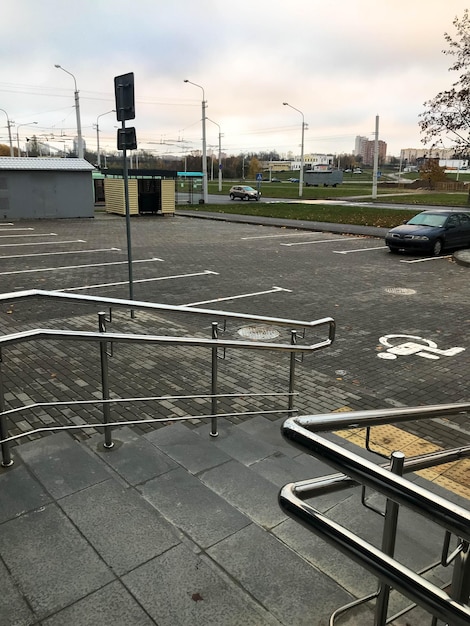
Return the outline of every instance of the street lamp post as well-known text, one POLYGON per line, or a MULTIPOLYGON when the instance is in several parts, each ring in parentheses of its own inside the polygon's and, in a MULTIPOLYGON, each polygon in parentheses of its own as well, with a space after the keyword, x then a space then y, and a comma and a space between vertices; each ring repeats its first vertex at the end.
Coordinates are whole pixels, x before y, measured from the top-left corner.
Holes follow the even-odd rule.
POLYGON ((11 122, 6 111, 4 109, 0 109, 5 114, 7 118, 7 124, 9 139, 10 152, 10 156, 13 157, 14 155, 11 133, 11 122))
POLYGON ((100 143, 99 145, 99 118, 105 115, 115 112, 115 110, 111 110, 107 112, 97 116, 96 128, 97 136, 97 165, 99 169, 101 166, 100 143))
POLYGON ((34 125, 38 123, 39 122, 35 121, 34 122, 19 124, 17 126, 17 134, 16 132, 17 138, 17 143, 18 157, 20 156, 20 152, 19 133, 19 128, 22 126, 34 125))
POLYGON ((303 189, 304 165, 304 131, 305 129, 304 114, 298 109, 286 102, 282 102, 284 106, 288 106, 296 111, 301 114, 302 118, 301 146, 301 161, 299 181, 299 197, 302 197, 303 189))
POLYGON ((76 116, 77 130, 78 154, 78 158, 84 158, 84 154, 82 137, 81 126, 80 112, 79 97, 79 92, 77 87, 77 83, 74 75, 59 64, 55 64, 56 68, 60 69, 68 74, 73 77, 75 89, 74 93, 75 101, 76 116))
POLYGON ((216 125, 219 129, 218 138, 218 191, 221 192, 222 190, 222 174, 221 151, 221 136, 222 138, 221 128, 219 124, 209 118, 206 119, 216 125))
POLYGON ((203 151, 202 160, 203 182, 203 201, 206 205, 208 201, 208 191, 207 168, 206 143, 206 108, 207 104, 205 98, 205 94, 204 89, 202 86, 185 79, 184 82, 199 87, 202 91, 203 96, 202 101, 202 153, 203 151))

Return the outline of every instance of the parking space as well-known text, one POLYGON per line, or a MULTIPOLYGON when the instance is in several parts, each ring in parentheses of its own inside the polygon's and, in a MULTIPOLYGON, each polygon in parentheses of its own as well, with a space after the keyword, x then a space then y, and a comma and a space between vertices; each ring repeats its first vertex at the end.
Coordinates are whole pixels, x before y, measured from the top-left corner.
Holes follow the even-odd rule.
MULTIPOLYGON (((308 357, 298 368, 308 398, 304 406, 310 411, 339 410, 343 404, 357 409, 467 401, 467 375, 470 353, 468 269, 454 263, 451 257, 441 257, 428 264, 408 255, 391 255, 381 239, 325 233, 178 217, 165 218, 152 216, 131 219, 134 290, 134 299, 176 305, 187 305, 261 315, 310 320, 332 316, 337 322, 337 336, 333 347, 308 357)), ((109 297, 129 297, 126 226, 123 217, 100 214, 93 220, 69 220, 24 222, 0 225, 0 274, 3 292, 33 289, 55 290, 109 297)), ((1 307, 0 322, 3 332, 45 323, 60 328, 63 321, 81 312, 80 308, 60 305, 49 308, 42 306, 1 307)), ((464 415, 448 420, 436 420, 425 428, 416 424, 416 434, 430 436, 437 445, 470 439, 470 428, 464 415)))

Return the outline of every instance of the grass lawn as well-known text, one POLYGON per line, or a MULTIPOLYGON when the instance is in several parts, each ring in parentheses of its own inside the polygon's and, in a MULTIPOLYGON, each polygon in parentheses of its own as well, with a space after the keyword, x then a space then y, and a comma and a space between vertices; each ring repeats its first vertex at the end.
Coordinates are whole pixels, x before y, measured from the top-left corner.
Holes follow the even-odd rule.
POLYGON ((184 207, 185 210, 206 211, 228 214, 236 214, 324 222, 343 224, 352 224, 390 228, 398 225, 414 216, 418 212, 414 210, 403 210, 337 205, 322 206, 279 202, 274 204, 249 202, 241 203, 229 204, 213 204, 184 207))
MULTIPOLYGON (((391 209, 376 207, 333 205, 320 205, 295 204, 298 193, 298 184, 285 182, 277 183, 270 183, 263 181, 259 187, 264 198, 279 198, 280 202, 273 203, 237 202, 226 204, 216 204, 185 206, 185 210, 204 211, 313 221, 346 224, 352 224, 390 228, 398 225, 414 216, 420 210, 420 206, 461 207, 470 211, 467 192, 434 192, 401 189, 397 194, 393 188, 377 188, 381 198, 376 201, 400 205, 414 205, 417 209, 391 209), (285 199, 291 202, 281 202, 285 199)), ((312 187, 303 187, 303 200, 314 199, 320 200, 361 197, 371 202, 372 185, 370 181, 359 181, 353 182, 346 179, 344 183, 336 188, 312 187)), ((218 181, 209 181, 209 193, 228 196, 230 187, 237 181, 224 181, 222 191, 218 193, 218 181)), ((255 181, 244 181, 249 186, 258 187, 255 181)))

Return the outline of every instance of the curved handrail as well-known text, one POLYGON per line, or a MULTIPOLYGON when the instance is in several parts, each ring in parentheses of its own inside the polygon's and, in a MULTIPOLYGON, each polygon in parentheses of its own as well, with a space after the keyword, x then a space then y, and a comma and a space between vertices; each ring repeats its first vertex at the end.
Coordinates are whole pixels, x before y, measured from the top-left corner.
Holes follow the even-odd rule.
MULTIPOLYGON (((321 437, 316 433, 327 430, 349 427, 359 428, 372 424, 379 425, 413 420, 452 414, 470 409, 470 403, 453 404, 379 410, 374 410, 327 415, 290 417, 283 423, 282 430, 283 436, 299 448, 310 451, 330 465, 356 481, 384 494, 388 498, 417 512, 431 519, 451 532, 470 542, 470 512, 463 508, 441 497, 434 494, 400 476, 393 474, 380 466, 321 437)), ((302 480, 302 490, 297 493, 294 482, 294 493, 299 496, 308 497, 308 485, 302 480)))
MULTIPOLYGON (((329 519, 304 500, 313 496, 360 484, 368 486, 397 503, 406 506, 443 527, 466 541, 470 542, 470 512, 463 508, 412 483, 401 476, 388 471, 383 465, 377 465, 321 437, 319 433, 332 430, 394 423, 453 414, 470 410, 470 402, 422 407, 405 407, 390 409, 291 417, 286 420, 282 427, 282 435, 297 447, 318 457, 342 473, 288 484, 281 489, 279 496, 280 505, 287 513, 308 528, 313 528, 317 534, 379 578, 381 582, 396 589, 436 617, 456 626, 467 626, 470 622, 470 606, 458 601, 381 550, 357 536, 346 528, 329 519)), ((470 446, 456 450, 424 455, 425 460, 420 462, 420 457, 413 458, 407 471, 413 471, 421 466, 428 466, 433 460, 442 463, 447 456, 457 458, 470 457, 470 446)))
POLYGON ((208 316, 213 316, 250 321, 295 328, 313 328, 327 324, 329 328, 328 332, 330 343, 333 342, 335 334, 335 322, 333 318, 329 317, 311 321, 305 321, 230 312, 220 310, 206 309, 188 306, 171 305, 141 301, 102 297, 34 289, 0 294, 0 302, 20 301, 35 298, 41 298, 68 301, 78 303, 92 303, 121 308, 168 312, 176 312, 208 316))

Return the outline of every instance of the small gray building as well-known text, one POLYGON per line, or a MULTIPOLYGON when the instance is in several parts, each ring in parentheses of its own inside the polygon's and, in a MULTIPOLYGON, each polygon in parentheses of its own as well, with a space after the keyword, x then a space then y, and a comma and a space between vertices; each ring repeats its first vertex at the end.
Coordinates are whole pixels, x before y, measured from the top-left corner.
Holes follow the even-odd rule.
POLYGON ((95 168, 84 159, 72 158, 10 157, 0 157, 0 220, 73 218, 84 217, 92 218, 94 214, 94 199, 92 173, 95 168))

